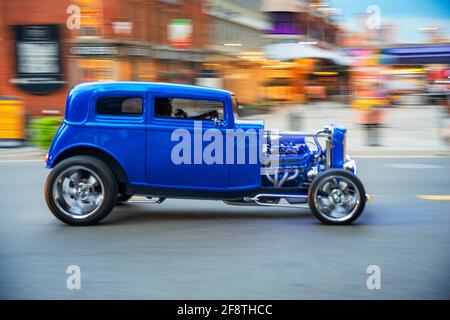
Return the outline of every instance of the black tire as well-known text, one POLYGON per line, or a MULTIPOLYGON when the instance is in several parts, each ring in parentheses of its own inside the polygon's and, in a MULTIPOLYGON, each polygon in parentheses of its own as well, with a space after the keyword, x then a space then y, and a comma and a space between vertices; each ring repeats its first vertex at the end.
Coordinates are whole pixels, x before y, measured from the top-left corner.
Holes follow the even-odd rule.
POLYGON ((78 226, 94 225, 106 217, 113 209, 117 199, 118 189, 118 185, 115 176, 109 167, 104 163, 96 158, 89 156, 75 156, 66 159, 57 164, 52 170, 46 179, 45 188, 45 198, 48 206, 53 215, 61 221, 69 225, 78 226), (61 174, 72 168, 81 168, 87 169, 97 176, 104 190, 101 203, 96 208, 90 215, 85 218, 73 218, 74 214, 66 213, 55 201, 53 192, 56 181, 61 174))
POLYGON ((123 194, 119 193, 116 201, 116 204, 120 204, 128 201, 132 196, 132 195, 123 194))
POLYGON ((339 169, 330 169, 319 175, 312 181, 308 193, 308 204, 313 215, 324 224, 337 225, 347 225, 352 223, 360 216, 364 209, 366 200, 366 193, 363 185, 359 178, 347 170, 339 169), (329 179, 331 177, 335 177, 337 178, 342 177, 351 181, 358 192, 359 198, 355 207, 349 215, 339 219, 330 217, 326 214, 320 211, 317 204, 316 193, 317 189, 325 179, 329 179))

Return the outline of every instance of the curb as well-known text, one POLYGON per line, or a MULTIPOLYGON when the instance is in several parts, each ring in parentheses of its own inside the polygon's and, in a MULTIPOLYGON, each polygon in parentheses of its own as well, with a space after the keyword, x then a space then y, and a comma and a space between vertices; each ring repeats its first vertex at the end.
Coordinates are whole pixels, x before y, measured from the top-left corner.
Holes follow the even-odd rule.
MULTIPOLYGON (((358 157, 406 157, 414 157, 418 158, 423 157, 423 158, 432 157, 450 157, 450 151, 435 151, 399 150, 356 150, 348 152, 349 156, 357 158, 358 157)), ((45 157, 45 152, 36 148, 35 150, 31 150, 19 152, 15 152, 7 153, 2 150, 0 153, 0 162, 5 163, 9 162, 24 161, 43 161, 44 155, 45 157)))
POLYGON ((352 157, 450 157, 450 151, 446 150, 435 150, 437 151, 431 150, 430 151, 414 150, 358 150, 351 151, 351 150, 347 153, 352 157))
POLYGON ((25 147, 21 148, 0 148, 0 161, 5 162, 9 160, 11 161, 30 160, 42 160, 46 153, 47 152, 37 148, 29 147, 25 147))

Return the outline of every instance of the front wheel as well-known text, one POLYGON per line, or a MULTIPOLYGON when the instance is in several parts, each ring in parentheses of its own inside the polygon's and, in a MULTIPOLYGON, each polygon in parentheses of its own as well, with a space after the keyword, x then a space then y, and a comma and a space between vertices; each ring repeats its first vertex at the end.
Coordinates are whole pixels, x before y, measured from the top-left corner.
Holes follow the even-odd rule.
POLYGON ((311 211, 315 217, 325 224, 340 225, 350 224, 360 216, 364 209, 366 199, 366 195, 364 187, 360 180, 354 175, 346 170, 338 169, 331 169, 316 177, 313 181, 309 189, 308 196, 308 203, 311 211))
POLYGON ((117 183, 111 170, 106 164, 95 158, 88 156, 75 156, 64 160, 55 166, 48 176, 45 186, 45 198, 49 208, 56 218, 69 225, 89 225, 96 224, 110 213, 116 203, 118 191, 117 183))

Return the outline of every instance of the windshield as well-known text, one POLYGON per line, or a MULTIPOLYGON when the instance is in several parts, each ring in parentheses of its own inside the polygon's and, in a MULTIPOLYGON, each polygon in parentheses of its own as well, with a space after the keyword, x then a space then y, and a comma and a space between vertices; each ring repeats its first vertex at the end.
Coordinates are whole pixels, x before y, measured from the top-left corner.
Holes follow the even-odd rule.
POLYGON ((235 120, 236 119, 238 119, 238 113, 239 103, 236 95, 234 94, 232 94, 232 107, 235 120))

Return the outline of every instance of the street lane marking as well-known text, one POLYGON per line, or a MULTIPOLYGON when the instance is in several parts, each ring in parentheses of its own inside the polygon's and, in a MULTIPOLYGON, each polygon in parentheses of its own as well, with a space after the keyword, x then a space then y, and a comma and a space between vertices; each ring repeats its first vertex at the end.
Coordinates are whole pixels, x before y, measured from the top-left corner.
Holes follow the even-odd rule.
POLYGON ((450 195, 417 195, 418 198, 426 200, 443 201, 450 201, 450 195))
POLYGON ((46 163, 41 159, 13 159, 11 160, 0 160, 0 163, 13 163, 30 162, 42 162, 44 164, 46 163))
POLYGON ((418 163, 397 163, 395 164, 387 164, 384 166, 388 167, 404 169, 439 169, 445 167, 441 165, 426 164, 418 163))
POLYGON ((350 155, 352 154, 349 155, 353 158, 418 158, 416 159, 425 158, 446 158, 449 156, 445 155, 350 155))

